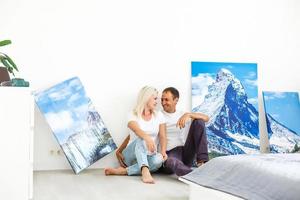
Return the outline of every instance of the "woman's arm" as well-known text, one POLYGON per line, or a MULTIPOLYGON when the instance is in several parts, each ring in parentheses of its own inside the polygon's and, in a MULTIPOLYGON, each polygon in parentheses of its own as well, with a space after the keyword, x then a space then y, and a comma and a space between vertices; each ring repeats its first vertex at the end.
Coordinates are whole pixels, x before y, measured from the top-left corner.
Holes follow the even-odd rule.
POLYGON ((162 124, 160 124, 159 127, 159 138, 161 149, 161 153, 165 162, 166 158, 167 160, 166 148, 167 144, 166 133, 166 124, 164 123, 162 124))
POLYGON ((146 133, 141 129, 139 127, 138 123, 135 121, 129 121, 128 124, 128 128, 130 128, 137 136, 141 138, 146 142, 147 148, 150 152, 155 152, 156 149, 155 144, 152 138, 146 133))
POLYGON ((130 139, 130 135, 128 135, 120 146, 116 151, 116 156, 119 162, 122 167, 127 167, 127 166, 124 161, 124 157, 122 153, 123 151, 127 146, 130 139))

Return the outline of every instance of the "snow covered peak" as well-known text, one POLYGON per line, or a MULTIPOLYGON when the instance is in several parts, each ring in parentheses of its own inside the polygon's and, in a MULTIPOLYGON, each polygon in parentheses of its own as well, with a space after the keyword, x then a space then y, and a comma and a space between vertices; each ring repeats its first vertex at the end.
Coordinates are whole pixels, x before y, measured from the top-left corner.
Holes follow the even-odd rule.
POLYGON ((197 107, 194 103, 193 108, 193 112, 199 112, 204 113, 210 117, 210 120, 208 124, 209 125, 214 122, 216 117, 217 117, 225 103, 225 98, 226 94, 230 93, 233 100, 234 98, 236 102, 240 102, 240 104, 245 104, 245 101, 247 101, 247 95, 243 86, 240 81, 236 78, 234 76, 230 71, 224 68, 223 68, 217 73, 216 80, 216 81, 210 83, 212 84, 208 86, 208 90, 207 93, 204 98, 198 106, 197 107))
POLYGON ((208 134, 209 144, 209 148, 214 151, 224 154, 248 153, 259 152, 259 141, 258 118, 258 113, 255 107, 248 102, 248 98, 245 90, 240 80, 233 75, 229 70, 223 68, 217 73, 216 78, 208 87, 208 91, 204 98, 203 102, 193 107, 193 112, 199 112, 208 115, 210 119, 206 125, 210 134, 208 134), (218 149, 221 145, 223 149, 218 149))
POLYGON ((293 131, 283 125, 273 118, 271 115, 267 114, 266 117, 267 123, 267 127, 271 149, 271 152, 287 153, 292 151, 295 145, 300 143, 300 136, 299 136, 293 131))
POLYGON ((226 80, 231 81, 234 79, 234 75, 228 70, 224 68, 223 68, 217 73, 216 80, 217 82, 220 81, 226 80))
POLYGON ((204 74, 198 74, 198 76, 194 77, 192 77, 192 106, 193 108, 203 103, 204 99, 204 98, 208 93, 208 86, 214 83, 215 81, 211 74, 206 73, 204 74))

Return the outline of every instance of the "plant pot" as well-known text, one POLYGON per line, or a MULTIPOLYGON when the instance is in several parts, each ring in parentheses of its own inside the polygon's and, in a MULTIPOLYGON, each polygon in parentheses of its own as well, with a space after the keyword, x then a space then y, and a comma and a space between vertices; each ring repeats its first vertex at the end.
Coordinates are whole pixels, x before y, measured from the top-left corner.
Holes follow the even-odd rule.
POLYGON ((0 67, 0 83, 6 81, 10 81, 11 80, 9 74, 7 70, 8 69, 4 67, 0 67))

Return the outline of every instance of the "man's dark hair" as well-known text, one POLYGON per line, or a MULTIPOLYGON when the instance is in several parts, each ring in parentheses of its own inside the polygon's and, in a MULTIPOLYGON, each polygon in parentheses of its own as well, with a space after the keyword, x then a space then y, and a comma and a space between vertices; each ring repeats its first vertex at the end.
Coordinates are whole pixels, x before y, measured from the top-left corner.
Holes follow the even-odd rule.
POLYGON ((164 89, 163 92, 163 93, 168 92, 169 92, 173 95, 173 99, 178 98, 179 100, 179 92, 176 88, 172 87, 168 87, 164 89))

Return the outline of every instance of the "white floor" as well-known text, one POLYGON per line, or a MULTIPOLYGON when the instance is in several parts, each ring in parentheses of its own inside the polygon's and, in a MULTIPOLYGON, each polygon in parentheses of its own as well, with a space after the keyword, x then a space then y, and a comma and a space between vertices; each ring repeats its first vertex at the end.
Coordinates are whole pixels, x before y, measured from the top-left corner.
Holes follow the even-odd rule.
POLYGON ((155 184, 143 184, 139 176, 105 176, 102 170, 92 170, 86 170, 77 175, 76 175, 70 170, 40 171, 34 172, 33 189, 33 199, 36 200, 103 200, 107 199, 111 200, 118 199, 128 199, 132 200, 137 199, 147 199, 156 200, 161 199, 166 200, 170 199, 175 200, 185 200, 189 199, 189 186, 177 180, 177 176, 173 175, 154 174, 155 184))

